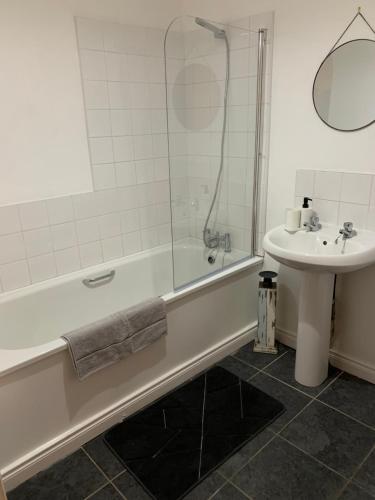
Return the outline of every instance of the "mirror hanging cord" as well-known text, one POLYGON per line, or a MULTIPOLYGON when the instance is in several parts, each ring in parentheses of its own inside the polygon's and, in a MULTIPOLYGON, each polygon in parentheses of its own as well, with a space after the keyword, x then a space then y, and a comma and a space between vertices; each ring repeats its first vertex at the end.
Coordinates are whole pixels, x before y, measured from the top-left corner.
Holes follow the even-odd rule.
POLYGON ((336 48, 338 44, 350 28, 354 22, 358 17, 363 20, 368 27, 369 27, 373 34, 374 35, 375 35, 375 31, 362 13, 361 11, 361 7, 358 7, 358 10, 356 14, 338 39, 329 52, 328 55, 336 48))

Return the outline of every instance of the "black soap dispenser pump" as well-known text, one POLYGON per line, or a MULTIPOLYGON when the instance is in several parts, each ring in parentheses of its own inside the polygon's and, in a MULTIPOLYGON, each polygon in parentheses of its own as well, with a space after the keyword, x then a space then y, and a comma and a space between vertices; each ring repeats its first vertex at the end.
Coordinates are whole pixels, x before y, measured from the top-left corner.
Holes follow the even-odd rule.
POLYGON ((312 215, 313 215, 313 210, 309 205, 309 201, 313 202, 312 201, 312 199, 308 197, 304 197, 303 199, 303 203, 301 211, 301 228, 303 228, 306 223, 310 223, 312 215))

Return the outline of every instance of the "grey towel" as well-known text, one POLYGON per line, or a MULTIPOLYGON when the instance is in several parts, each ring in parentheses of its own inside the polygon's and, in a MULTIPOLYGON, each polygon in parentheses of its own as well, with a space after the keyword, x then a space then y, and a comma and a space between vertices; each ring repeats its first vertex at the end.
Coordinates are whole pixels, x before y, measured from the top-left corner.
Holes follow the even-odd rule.
POLYGON ((145 348, 167 333, 166 309, 164 300, 160 298, 153 298, 138 304, 123 311, 118 312, 62 336, 66 340, 78 377, 82 380, 95 372, 113 364, 119 360, 145 348))

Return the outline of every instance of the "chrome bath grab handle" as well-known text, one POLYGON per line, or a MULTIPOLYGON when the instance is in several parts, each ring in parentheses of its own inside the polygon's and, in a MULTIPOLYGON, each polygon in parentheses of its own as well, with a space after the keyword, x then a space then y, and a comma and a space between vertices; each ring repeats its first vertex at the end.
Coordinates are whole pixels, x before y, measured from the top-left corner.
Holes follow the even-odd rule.
POLYGON ((91 288, 102 285, 104 280, 106 280, 110 281, 114 278, 115 274, 115 270, 111 270, 111 271, 103 275, 99 276, 95 278, 87 278, 82 280, 82 283, 86 286, 90 288, 91 288))

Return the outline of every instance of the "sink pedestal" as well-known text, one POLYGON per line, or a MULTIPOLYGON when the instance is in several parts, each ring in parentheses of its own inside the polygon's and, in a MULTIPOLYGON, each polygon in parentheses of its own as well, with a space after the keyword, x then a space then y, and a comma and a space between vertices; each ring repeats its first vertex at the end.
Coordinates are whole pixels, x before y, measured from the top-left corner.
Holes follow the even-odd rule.
POLYGON ((301 384, 312 387, 320 385, 327 378, 328 372, 328 366, 331 326, 331 320, 334 280, 335 275, 332 273, 324 273, 303 271, 301 285, 299 300, 299 308, 297 342, 296 354, 295 375, 296 380, 301 384))

